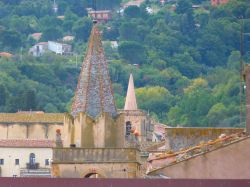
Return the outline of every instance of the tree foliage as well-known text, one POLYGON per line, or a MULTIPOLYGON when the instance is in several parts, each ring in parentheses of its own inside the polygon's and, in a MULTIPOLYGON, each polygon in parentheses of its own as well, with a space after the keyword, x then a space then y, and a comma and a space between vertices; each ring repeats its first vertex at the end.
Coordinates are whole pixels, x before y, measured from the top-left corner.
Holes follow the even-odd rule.
MULTIPOLYGON (((134 76, 139 108, 147 111, 162 122, 176 126, 243 126, 239 122, 239 85, 240 79, 239 72, 240 68, 239 63, 240 58, 239 43, 241 24, 243 20, 244 32, 250 32, 250 28, 246 19, 239 20, 240 17, 249 18, 250 14, 250 4, 243 0, 233 0, 224 5, 213 7, 209 5, 210 1, 202 0, 179 0, 175 3, 169 1, 162 8, 157 1, 146 1, 139 7, 127 7, 123 13, 119 11, 120 0, 97 0, 97 10, 109 9, 113 11, 113 20, 99 25, 103 38, 106 55, 109 65, 110 74, 113 84, 117 108, 123 108, 130 71, 134 76), (198 4, 201 8, 193 9, 192 4, 198 4), (117 49, 111 41, 117 41, 119 45, 117 49), (147 12, 150 7, 153 12, 147 12)), ((42 1, 20 0, 1 0, 0 5, 0 51, 7 51, 15 54, 14 58, 0 58, 0 112, 14 112, 18 110, 43 110, 47 112, 64 112, 69 110, 80 70, 80 66, 83 56, 62 57, 51 54, 47 54, 37 59, 26 55, 29 49, 35 42, 29 35, 38 32, 44 33, 39 41, 56 40, 61 41, 63 36, 70 35, 75 36, 75 40, 71 43, 75 53, 82 54, 86 49, 87 43, 92 25, 92 20, 88 18, 86 8, 90 7, 94 8, 93 1, 81 0, 57 0, 58 12, 53 12, 53 1, 47 0, 42 1), (58 20, 58 15, 63 16, 58 20)), ((243 50, 243 60, 249 60, 247 50, 243 50)), ((243 40, 244 46, 248 46, 249 39, 246 35, 243 40)))

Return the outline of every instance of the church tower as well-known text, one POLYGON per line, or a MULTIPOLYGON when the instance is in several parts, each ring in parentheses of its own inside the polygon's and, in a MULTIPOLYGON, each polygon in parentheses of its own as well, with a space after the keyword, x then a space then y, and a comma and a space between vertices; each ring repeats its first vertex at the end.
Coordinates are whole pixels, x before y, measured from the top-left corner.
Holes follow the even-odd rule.
POLYGON ((151 121, 148 115, 143 111, 139 109, 138 110, 135 92, 133 76, 134 75, 130 74, 129 81, 126 98, 124 109, 124 110, 121 112, 125 114, 125 138, 127 142, 131 142, 131 137, 135 136, 138 141, 138 143, 140 143, 153 140, 152 139, 152 126, 151 121))
POLYGON ((81 68, 81 72, 79 76, 78 82, 73 101, 71 112, 65 120, 67 121, 64 130, 64 137, 66 144, 63 145, 81 147, 123 147, 124 143, 124 129, 122 124, 123 118, 123 114, 118 114, 115 104, 112 87, 107 64, 102 45, 100 32, 99 32, 97 23, 94 23, 89 40, 87 52, 81 68))
POLYGON ((62 140, 58 147, 53 149, 52 175, 55 177, 88 178, 134 178, 142 174, 139 172, 140 162, 138 149, 134 147, 125 147, 124 117, 124 113, 118 113, 115 104, 107 63, 105 58, 97 23, 94 23, 89 40, 88 48, 82 67, 74 97, 72 104, 71 112, 64 115, 64 122, 62 140))
POLYGON ((137 104, 136 99, 134 85, 133 76, 131 73, 130 75, 128 87, 126 98, 124 109, 125 110, 137 110, 138 108, 137 109, 137 104))

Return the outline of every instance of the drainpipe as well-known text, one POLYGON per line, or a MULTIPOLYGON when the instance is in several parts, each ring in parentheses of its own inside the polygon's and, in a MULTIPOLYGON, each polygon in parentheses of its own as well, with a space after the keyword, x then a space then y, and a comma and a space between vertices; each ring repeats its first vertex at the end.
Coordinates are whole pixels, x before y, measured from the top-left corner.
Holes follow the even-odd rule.
POLYGON ((246 133, 250 134, 250 65, 245 65, 244 72, 244 78, 246 86, 246 93, 245 91, 246 95, 246 133))

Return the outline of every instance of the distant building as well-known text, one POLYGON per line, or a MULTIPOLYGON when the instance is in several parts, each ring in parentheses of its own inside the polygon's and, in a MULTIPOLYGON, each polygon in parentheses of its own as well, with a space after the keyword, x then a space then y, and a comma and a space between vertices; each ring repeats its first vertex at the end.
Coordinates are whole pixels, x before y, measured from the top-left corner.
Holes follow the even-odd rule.
POLYGON ((0 52, 0 57, 3 57, 10 58, 14 55, 13 54, 6 52, 0 52))
POLYGON ((163 124, 157 123, 154 124, 154 129, 152 137, 152 141, 155 142, 160 142, 165 140, 165 130, 167 127, 168 126, 163 124))
POLYGON ((69 36, 64 36, 63 38, 63 42, 66 42, 73 41, 75 37, 73 36, 67 35, 69 36))
POLYGON ((88 16, 98 21, 104 22, 102 21, 106 22, 112 19, 112 14, 110 10, 99 10, 97 11, 91 10, 88 11, 88 16))
POLYGON ((39 43, 38 43, 31 48, 30 47, 29 54, 30 54, 36 57, 42 56, 44 53, 48 51, 48 42, 41 42, 39 43))
POLYGON ((58 19, 63 20, 65 19, 65 16, 61 15, 62 16, 57 16, 58 19))
POLYGON ((52 158, 52 147, 54 146, 53 141, 49 140, 41 140, 19 139, 5 139, 0 141, 0 177, 51 177, 51 167, 50 163, 52 158))
POLYGON ((71 55, 72 53, 72 49, 71 45, 65 44, 60 43, 52 41, 48 41, 50 42, 41 42, 35 45, 29 50, 29 54, 30 54, 36 57, 42 56, 45 53, 49 51, 53 52, 57 54, 64 55, 71 55))
POLYGON ((138 7, 146 0, 132 0, 134 1, 130 1, 124 4, 123 7, 124 9, 130 6, 138 6, 138 7))
POLYGON ((214 6, 218 6, 219 5, 228 3, 229 0, 211 0, 211 5, 214 6))
POLYGON ((52 41, 48 41, 48 50, 53 52, 57 54, 64 55, 71 55, 72 53, 72 46, 67 44, 64 44, 52 41))
POLYGON ((117 49, 118 47, 118 42, 116 41, 103 41, 102 44, 104 45, 108 45, 113 49, 117 49))
POLYGON ((25 112, 21 111, 23 112, 13 113, 0 113, 0 140, 3 139, 41 139, 56 140, 56 130, 62 130, 63 126, 64 114, 60 113, 43 113, 42 111, 32 112, 25 112))
POLYGON ((42 33, 34 33, 30 35, 30 37, 37 41, 39 41, 41 39, 42 33))

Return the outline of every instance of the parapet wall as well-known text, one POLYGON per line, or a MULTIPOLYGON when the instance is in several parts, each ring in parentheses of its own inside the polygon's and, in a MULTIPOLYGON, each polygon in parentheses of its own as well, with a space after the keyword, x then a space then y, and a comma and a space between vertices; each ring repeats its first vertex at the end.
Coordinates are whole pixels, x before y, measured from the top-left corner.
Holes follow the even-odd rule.
POLYGON ((206 142, 217 138, 222 134, 228 135, 242 132, 245 130, 242 128, 192 128, 186 127, 188 128, 166 128, 166 134, 165 132, 166 140, 166 147, 171 150, 176 151, 183 148, 187 148, 187 147, 196 145, 203 141, 206 142))
POLYGON ((53 163, 82 163, 82 162, 86 163, 111 162, 138 162, 139 160, 139 153, 137 149, 133 148, 57 148, 53 149, 53 163))

